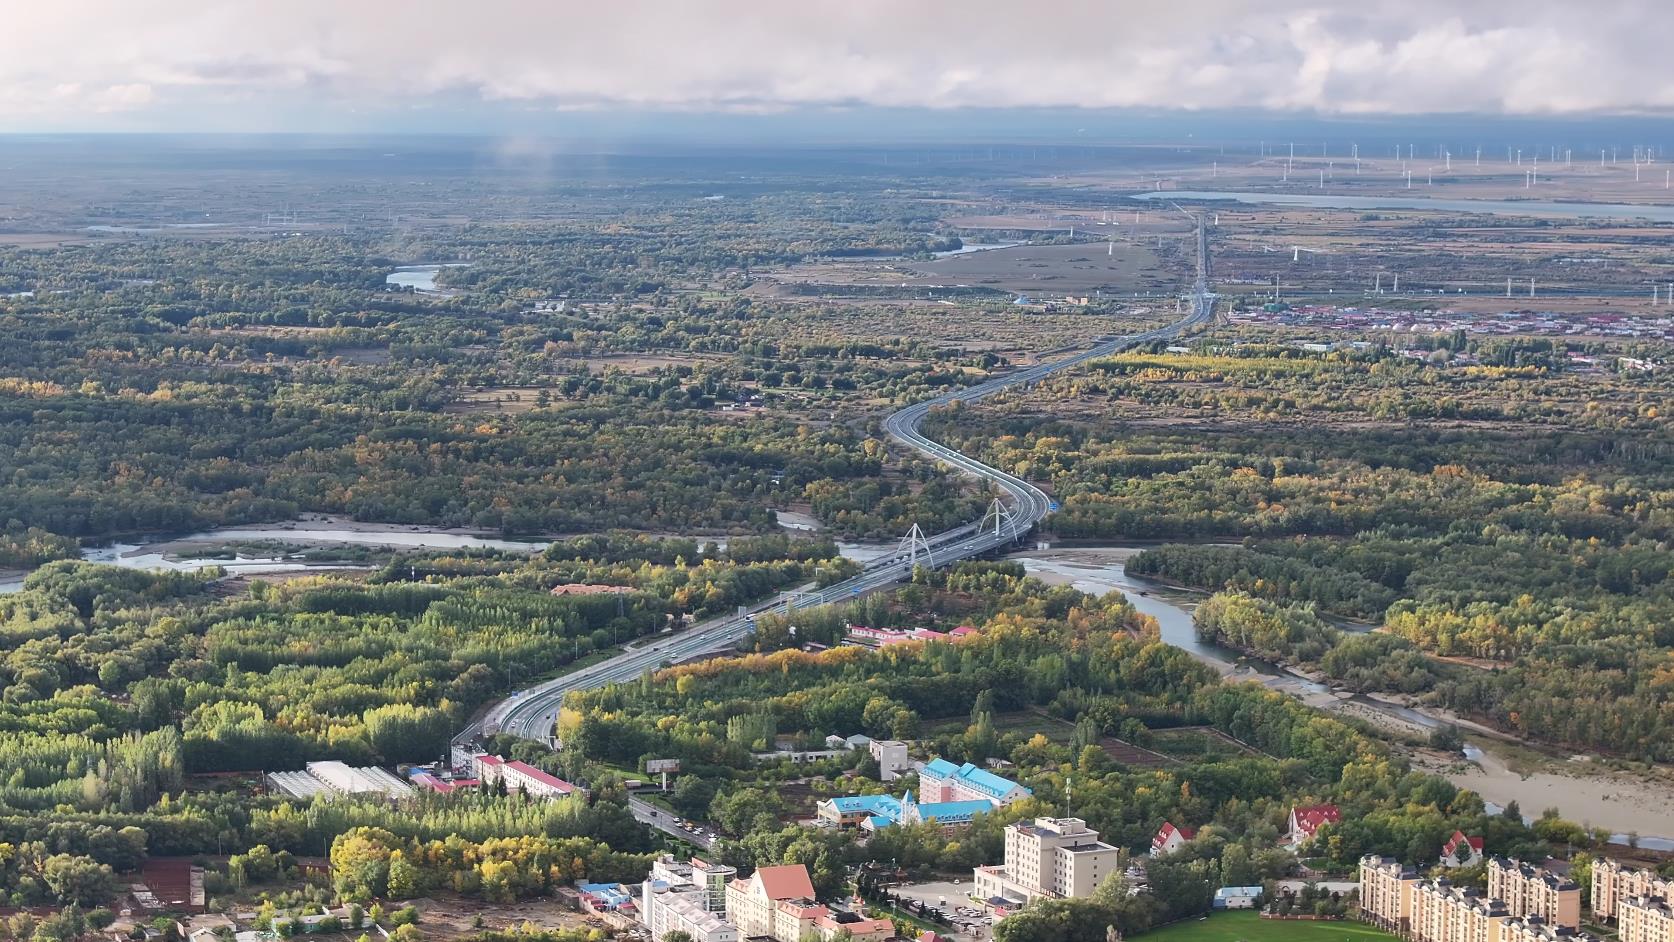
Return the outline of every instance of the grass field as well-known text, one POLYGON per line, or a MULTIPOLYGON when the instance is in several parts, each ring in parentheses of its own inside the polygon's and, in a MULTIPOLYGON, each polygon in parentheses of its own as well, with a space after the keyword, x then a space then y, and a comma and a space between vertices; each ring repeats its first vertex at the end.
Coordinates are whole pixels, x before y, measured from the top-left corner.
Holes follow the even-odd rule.
POLYGON ((1217 913, 1206 920, 1193 919, 1165 927, 1136 937, 1151 942, 1387 942, 1394 942, 1398 937, 1357 921, 1325 922, 1274 920, 1261 920, 1256 912, 1217 913))

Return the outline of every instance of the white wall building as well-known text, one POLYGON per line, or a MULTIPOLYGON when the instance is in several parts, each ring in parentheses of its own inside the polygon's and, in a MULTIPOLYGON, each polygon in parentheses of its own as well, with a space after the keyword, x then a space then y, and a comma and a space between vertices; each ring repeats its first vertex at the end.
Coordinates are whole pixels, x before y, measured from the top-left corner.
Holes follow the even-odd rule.
POLYGON ((737 874, 735 869, 694 858, 689 862, 679 862, 671 855, 664 855, 653 863, 651 872, 641 888, 640 913, 653 942, 661 942, 668 933, 679 931, 687 933, 697 942, 739 942, 741 935, 738 928, 725 920, 726 885, 737 874))
POLYGON ((907 743, 896 740, 872 740, 868 746, 872 758, 878 762, 882 782, 892 782, 904 773, 913 770, 913 763, 910 757, 907 743))
POLYGON ((1079 818, 1043 818, 1027 823, 1019 822, 1006 827, 1004 865, 997 867, 979 867, 975 869, 975 895, 985 900, 1000 898, 1018 905, 1040 898, 1079 898, 1089 896, 1111 873, 1119 871, 1124 863, 1122 850, 1099 840, 1099 832, 1091 829, 1079 818))

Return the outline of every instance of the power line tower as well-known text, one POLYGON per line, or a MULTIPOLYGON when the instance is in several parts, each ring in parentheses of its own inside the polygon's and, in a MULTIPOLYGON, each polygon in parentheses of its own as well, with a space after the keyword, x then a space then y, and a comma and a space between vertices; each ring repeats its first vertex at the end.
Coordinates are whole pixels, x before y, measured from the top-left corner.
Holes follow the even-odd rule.
POLYGON ((934 567, 935 563, 932 550, 925 535, 916 521, 907 534, 903 537, 898 546, 898 552, 907 554, 909 558, 909 569, 916 569, 919 564, 919 557, 922 552, 927 565, 934 567))
POLYGON ((1020 523, 1014 512, 999 498, 995 498, 989 506, 979 526, 980 532, 991 532, 996 536, 1005 536, 1016 539, 1022 536, 1020 523))

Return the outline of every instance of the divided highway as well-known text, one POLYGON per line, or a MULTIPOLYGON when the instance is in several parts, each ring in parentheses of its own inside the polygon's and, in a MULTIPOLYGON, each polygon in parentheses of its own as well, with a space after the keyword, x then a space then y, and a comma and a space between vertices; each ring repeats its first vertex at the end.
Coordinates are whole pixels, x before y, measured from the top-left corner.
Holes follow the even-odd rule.
MULTIPOLYGON (((985 480, 1001 493, 1009 511, 1007 520, 967 524, 928 538, 929 564, 940 565, 975 557, 1014 541, 1041 521, 1051 509, 1048 497, 1032 484, 933 441, 918 431, 930 410, 953 403, 978 400, 1012 387, 1032 385, 1052 374, 1154 340, 1173 338, 1192 327, 1211 321, 1215 296, 1210 292, 1207 230, 1202 216, 1195 217, 1197 229, 1197 268, 1190 315, 1163 328, 1108 340, 1079 354, 1015 372, 906 407, 885 418, 884 427, 888 435, 925 455, 966 474, 985 480)), ((784 593, 741 614, 712 620, 671 636, 646 639, 610 659, 518 691, 461 732, 454 741, 459 746, 485 733, 508 732, 523 737, 551 742, 559 708, 568 692, 632 680, 666 662, 675 663, 729 646, 752 631, 756 616, 842 601, 910 578, 915 557, 905 551, 871 562, 862 573, 825 589, 784 593)))

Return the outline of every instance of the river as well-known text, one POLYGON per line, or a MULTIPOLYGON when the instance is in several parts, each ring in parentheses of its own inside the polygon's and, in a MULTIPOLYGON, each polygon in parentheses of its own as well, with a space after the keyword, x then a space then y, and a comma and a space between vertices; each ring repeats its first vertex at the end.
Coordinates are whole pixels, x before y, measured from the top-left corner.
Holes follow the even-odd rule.
MULTIPOLYGON (((260 543, 285 543, 297 546, 352 545, 397 549, 489 549, 532 554, 546 549, 551 540, 506 540, 485 532, 414 525, 364 523, 322 515, 311 515, 292 522, 225 527, 149 540, 85 548, 80 556, 84 561, 154 571, 194 572, 217 566, 236 576, 369 568, 351 563, 311 563, 291 553, 249 555, 241 552, 211 557, 196 555, 207 549, 233 544, 260 543)), ((863 564, 893 551, 894 545, 838 542, 839 555, 863 564)), ((787 529, 810 533, 820 528, 808 515, 781 512, 780 523, 787 529)), ((28 573, 10 573, 0 578, 0 595, 21 591, 28 573)), ((724 550, 728 541, 723 537, 690 537, 700 543, 714 542, 724 550)))
MULTIPOLYGON (((1198 639, 1191 612, 1204 593, 1152 583, 1126 573, 1124 564, 1141 547, 1091 547, 1017 553, 1008 558, 1022 563, 1027 572, 1045 581, 1100 595, 1117 590, 1139 611, 1157 619, 1162 641, 1186 651, 1230 679, 1254 681, 1297 698, 1319 709, 1345 711, 1366 720, 1382 720, 1419 730, 1436 728, 1446 720, 1421 711, 1361 695, 1350 697, 1280 667, 1198 639)), ((1514 801, 1537 817, 1544 808, 1556 807, 1567 819, 1612 830, 1612 840, 1627 844, 1630 832, 1638 831, 1638 846, 1648 849, 1674 851, 1674 838, 1646 834, 1674 835, 1674 796, 1657 783, 1576 762, 1552 765, 1551 770, 1519 772, 1496 750, 1493 741, 1484 740, 1467 747, 1462 757, 1450 763, 1420 762, 1423 767, 1481 795, 1492 811, 1514 801)))
POLYGON ((1649 205, 1521 200, 1457 199, 1391 196, 1354 196, 1349 194, 1207 191, 1153 191, 1133 195, 1135 199, 1154 201, 1210 201, 1361 210, 1404 209, 1464 213, 1628 220, 1674 221, 1674 205, 1649 205))

